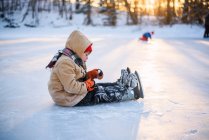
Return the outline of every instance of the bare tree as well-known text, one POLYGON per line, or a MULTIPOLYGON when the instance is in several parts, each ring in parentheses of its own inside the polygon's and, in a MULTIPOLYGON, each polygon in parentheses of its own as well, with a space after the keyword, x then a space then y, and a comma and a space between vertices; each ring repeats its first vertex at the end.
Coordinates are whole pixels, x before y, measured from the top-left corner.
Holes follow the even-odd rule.
POLYGON ((92 13, 91 14, 92 10, 91 12, 92 7, 91 4, 93 1, 89 0, 87 0, 85 4, 86 12, 85 11, 86 16, 83 23, 85 25, 93 25, 93 23, 91 15, 92 13))
POLYGON ((101 11, 107 15, 107 17, 103 19, 104 25, 116 26, 117 22, 117 13, 116 6, 118 2, 115 0, 111 0, 109 1, 105 0, 104 2, 103 0, 103 5, 104 5, 107 7, 101 11))
POLYGON ((80 8, 80 0, 76 0, 75 6, 75 10, 79 10, 80 8))
POLYGON ((59 13, 63 19, 64 15, 65 14, 66 19, 67 17, 67 12, 66 5, 66 1, 65 0, 61 0, 60 4, 59 5, 59 13))
POLYGON ((182 20, 185 23, 194 23, 203 24, 204 15, 206 15, 208 13, 209 9, 209 1, 207 0, 185 0, 183 9, 182 20))
MULTIPOLYGON (((22 22, 28 17, 31 17, 31 22, 36 27, 39 23, 39 15, 43 12, 53 12, 51 11, 57 12, 60 17, 69 20, 71 20, 73 16, 73 6, 70 0, 0 0, 0 16, 5 22, 11 23, 15 20, 15 16, 19 12, 23 13, 22 22)), ((153 14, 158 17, 159 20, 164 24, 172 24, 176 22, 180 19, 185 23, 195 23, 202 24, 204 21, 204 16, 208 13, 209 9, 209 0, 185 0, 182 4, 182 0, 155 0, 154 6, 154 10, 153 14), (179 5, 175 5, 178 1, 179 5)), ((122 10, 126 10, 127 14, 127 24, 139 24, 139 18, 146 15, 150 15, 150 8, 147 7, 147 0, 100 0, 100 6, 99 14, 103 14, 106 15, 106 19, 104 21, 104 25, 116 26, 117 24, 118 13, 122 10)), ((83 23, 86 25, 93 25, 93 18, 92 11, 96 12, 96 6, 93 10, 92 5, 93 0, 76 0, 75 9, 74 7, 76 13, 80 13, 85 14, 85 18, 83 23)))
POLYGON ((172 19, 172 14, 171 11, 172 13, 170 5, 171 0, 167 0, 167 8, 165 22, 166 24, 170 24, 172 19))
POLYGON ((129 14, 132 21, 132 24, 138 24, 138 13, 135 13, 135 12, 131 10, 131 6, 129 2, 127 1, 129 0, 124 0, 126 9, 127 9, 128 13, 129 14))
POLYGON ((1 11, 0 15, 1 13, 0 18, 4 18, 5 16, 6 9, 5 8, 4 0, 1 0, 0 3, 0 13, 1 11))

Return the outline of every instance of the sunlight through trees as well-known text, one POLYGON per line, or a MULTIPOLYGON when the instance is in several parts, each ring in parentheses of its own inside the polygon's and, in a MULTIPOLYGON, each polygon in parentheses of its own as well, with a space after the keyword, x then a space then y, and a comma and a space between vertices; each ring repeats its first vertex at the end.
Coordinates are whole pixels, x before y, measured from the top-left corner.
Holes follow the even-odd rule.
POLYGON ((156 16, 161 24, 174 24, 179 22, 188 23, 204 24, 204 16, 208 13, 209 9, 209 0, 0 0, 0 18, 9 23, 8 27, 9 26, 16 26, 14 19, 15 13, 23 13, 21 19, 22 23, 26 18, 30 17, 33 19, 33 23, 25 26, 29 26, 34 27, 39 25, 39 14, 46 12, 57 12, 61 18, 68 20, 72 20, 76 14, 84 14, 83 24, 88 25, 93 25, 92 12, 96 12, 99 14, 107 15, 106 16, 103 21, 103 24, 106 25, 117 26, 117 21, 118 15, 122 12, 127 13, 127 24, 140 24, 140 18, 144 16, 156 16))

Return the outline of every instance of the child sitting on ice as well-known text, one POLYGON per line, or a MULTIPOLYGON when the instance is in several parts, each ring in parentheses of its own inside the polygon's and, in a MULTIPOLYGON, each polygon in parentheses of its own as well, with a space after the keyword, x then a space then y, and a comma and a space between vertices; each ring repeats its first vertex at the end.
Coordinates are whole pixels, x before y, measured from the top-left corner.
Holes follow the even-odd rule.
POLYGON ((142 88, 139 77, 137 72, 131 73, 129 68, 121 70, 121 76, 119 80, 114 83, 95 83, 94 79, 98 78, 99 79, 103 79, 103 73, 101 69, 96 69, 86 72, 86 67, 85 63, 87 60, 89 55, 92 51, 92 44, 81 32, 77 31, 73 31, 67 40, 65 48, 61 51, 56 54, 47 66, 48 68, 52 68, 50 79, 48 83, 48 89, 51 96, 53 100, 57 105, 64 106, 72 106, 91 105, 100 103, 117 102, 121 101, 138 99, 144 97, 142 88))
POLYGON ((149 41, 147 40, 152 39, 152 35, 154 34, 153 30, 152 32, 145 32, 140 39, 140 40, 145 41, 149 41))

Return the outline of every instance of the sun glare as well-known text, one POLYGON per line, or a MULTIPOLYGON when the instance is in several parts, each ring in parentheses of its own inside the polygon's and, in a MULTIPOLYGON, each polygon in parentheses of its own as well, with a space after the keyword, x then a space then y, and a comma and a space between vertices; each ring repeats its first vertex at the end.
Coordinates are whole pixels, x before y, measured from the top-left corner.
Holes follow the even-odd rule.
POLYGON ((150 2, 150 4, 154 5, 155 1, 156 0, 149 0, 150 2))
MULTIPOLYGON (((155 15, 159 10, 160 9, 165 9, 167 6, 167 1, 163 0, 128 0, 126 1, 130 4, 130 8, 131 12, 133 12, 137 11, 141 12, 141 11, 146 13, 150 15, 155 15), (138 8, 137 10, 135 9, 138 8)), ((126 11, 127 9, 127 8, 124 1, 122 0, 94 0, 92 4, 93 6, 98 7, 100 6, 99 3, 100 1, 104 1, 111 5, 110 3, 115 1, 118 2, 115 6, 117 6, 117 9, 122 11, 126 11)), ((180 7, 184 0, 174 0, 174 2, 172 1, 170 1, 170 7, 174 7, 175 5, 175 9, 176 11, 179 10, 180 7)), ((108 6, 105 4, 101 6, 108 6)), ((74 1, 76 0, 71 0, 74 1)))

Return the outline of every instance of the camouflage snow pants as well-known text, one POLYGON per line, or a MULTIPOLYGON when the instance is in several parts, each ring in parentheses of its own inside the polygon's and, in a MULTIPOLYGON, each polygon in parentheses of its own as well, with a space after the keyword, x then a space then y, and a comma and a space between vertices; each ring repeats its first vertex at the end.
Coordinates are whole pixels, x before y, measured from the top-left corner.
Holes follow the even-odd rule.
POLYGON ((127 87, 122 86, 116 82, 112 83, 97 83, 94 90, 90 92, 86 93, 88 94, 75 106, 95 105, 94 104, 104 103, 117 102, 118 102, 126 100, 130 100, 134 99, 134 93, 133 93, 126 88, 127 87))

